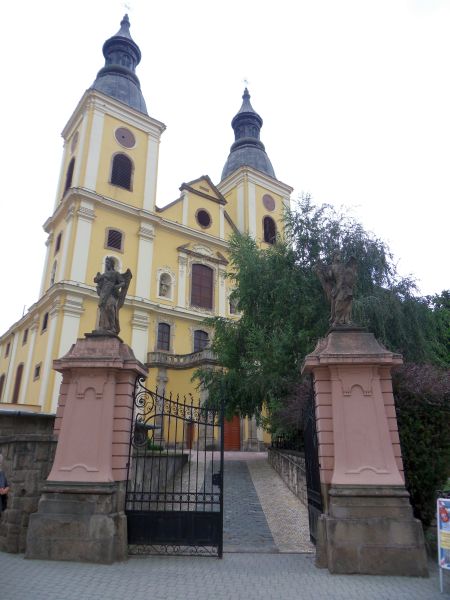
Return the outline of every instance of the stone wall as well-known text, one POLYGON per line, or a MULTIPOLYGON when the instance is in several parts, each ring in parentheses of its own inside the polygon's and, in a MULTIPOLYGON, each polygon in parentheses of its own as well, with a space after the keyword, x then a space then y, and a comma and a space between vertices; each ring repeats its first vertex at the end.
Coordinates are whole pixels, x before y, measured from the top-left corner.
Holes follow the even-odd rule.
POLYGON ((0 550, 15 553, 25 553, 26 538, 29 519, 30 514, 37 511, 43 485, 52 467, 56 445, 56 439, 53 434, 54 416, 45 414, 16 411, 6 411, 0 410, 0 450, 4 458, 4 468, 10 487, 7 510, 1 514, 0 523, 0 550))
POLYGON ((301 501, 307 507, 307 493, 306 480, 305 459, 302 453, 289 450, 281 450, 273 448, 268 448, 268 460, 271 465, 277 472, 290 489, 301 501))

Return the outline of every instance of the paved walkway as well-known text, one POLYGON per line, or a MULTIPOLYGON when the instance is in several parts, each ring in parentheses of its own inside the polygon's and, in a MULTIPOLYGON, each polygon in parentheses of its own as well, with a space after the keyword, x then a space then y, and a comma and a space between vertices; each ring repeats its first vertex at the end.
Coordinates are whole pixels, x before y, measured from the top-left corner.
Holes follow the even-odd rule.
POLYGON ((222 560, 210 557, 168 557, 158 556, 130 558, 127 562, 110 565, 96 565, 79 563, 25 560, 22 555, 0 554, 0 600, 121 600, 128 598, 135 600, 341 600, 442 600, 450 597, 450 573, 446 573, 445 594, 440 594, 437 566, 430 562, 430 577, 425 579, 416 578, 332 575, 325 569, 317 569, 314 565, 314 549, 309 540, 306 510, 266 461, 266 453, 227 453, 225 469, 224 556, 222 560))

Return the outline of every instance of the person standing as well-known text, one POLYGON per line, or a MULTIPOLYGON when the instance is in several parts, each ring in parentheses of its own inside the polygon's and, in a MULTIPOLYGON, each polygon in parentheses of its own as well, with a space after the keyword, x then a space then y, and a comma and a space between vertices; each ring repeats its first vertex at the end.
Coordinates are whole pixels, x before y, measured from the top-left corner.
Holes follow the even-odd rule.
POLYGON ((0 515, 6 509, 7 505, 7 500, 9 489, 9 485, 5 474, 3 468, 3 457, 0 453, 0 515))

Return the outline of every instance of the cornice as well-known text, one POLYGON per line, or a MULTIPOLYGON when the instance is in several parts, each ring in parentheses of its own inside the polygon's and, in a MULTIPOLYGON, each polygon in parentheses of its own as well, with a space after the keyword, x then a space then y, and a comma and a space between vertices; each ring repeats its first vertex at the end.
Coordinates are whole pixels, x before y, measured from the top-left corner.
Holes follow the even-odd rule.
POLYGON ((186 190, 193 194, 204 198, 210 201, 217 203, 221 205, 226 205, 227 202, 220 193, 221 198, 217 198, 204 192, 198 190, 183 182, 179 189, 181 191, 186 190))
POLYGON ((65 140, 74 132, 79 122, 80 114, 93 109, 115 117, 132 126, 140 129, 158 139, 166 128, 165 124, 134 109, 96 90, 88 89, 83 95, 62 132, 62 136, 65 140))
POLYGON ((141 227, 145 227, 158 225, 160 227, 165 228, 196 240, 201 240, 206 243, 218 245, 225 250, 229 247, 227 241, 207 233, 167 219, 152 212, 126 204, 114 199, 103 196, 85 188, 71 188, 57 208, 55 212, 44 224, 44 228, 47 234, 53 224, 59 217, 61 212, 71 203, 78 199, 82 198, 90 200, 97 204, 106 206, 112 209, 125 214, 130 215, 142 221, 141 227))
POLYGON ((259 185, 271 192, 283 196, 292 194, 293 189, 292 187, 265 174, 250 167, 242 167, 231 174, 216 186, 223 195, 224 195, 239 184, 245 182, 245 181, 259 185))

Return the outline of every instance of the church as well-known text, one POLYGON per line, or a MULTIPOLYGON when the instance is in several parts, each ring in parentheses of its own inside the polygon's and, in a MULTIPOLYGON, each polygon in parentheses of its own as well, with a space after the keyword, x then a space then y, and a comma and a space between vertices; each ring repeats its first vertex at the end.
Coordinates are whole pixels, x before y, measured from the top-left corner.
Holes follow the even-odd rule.
MULTIPOLYGON (((263 247, 273 244, 281 229, 284 208, 289 206, 292 187, 278 180, 260 137, 263 120, 253 108, 248 90, 244 90, 241 106, 231 122, 235 139, 224 165, 220 182, 214 182, 206 174, 180 184, 180 196, 173 201, 156 197, 160 140, 166 125, 148 114, 136 69, 141 60, 141 51, 131 36, 129 18, 125 15, 116 34, 105 41, 103 48, 105 62, 92 85, 82 96, 61 133, 64 141, 57 195, 53 211, 44 225, 48 240, 39 298, 22 318, 0 336, 0 407, 4 409, 50 413, 56 412, 62 376, 52 368, 53 360, 64 356, 76 340, 95 329, 98 321, 98 297, 94 278, 105 271, 106 257, 112 257, 115 269, 120 272, 130 269, 132 275, 124 305, 120 311, 121 339, 131 347, 136 357, 150 369, 147 384, 182 396, 191 393, 202 396, 190 379, 199 366, 215 366, 218 362, 210 349, 212 330, 204 324, 207 317, 240 318, 230 299, 232 281, 225 276, 229 266, 227 257, 229 236, 234 232, 247 232, 263 247)), ((225 450, 254 450, 262 448, 270 440, 254 421, 235 417, 225 428, 225 450)))

